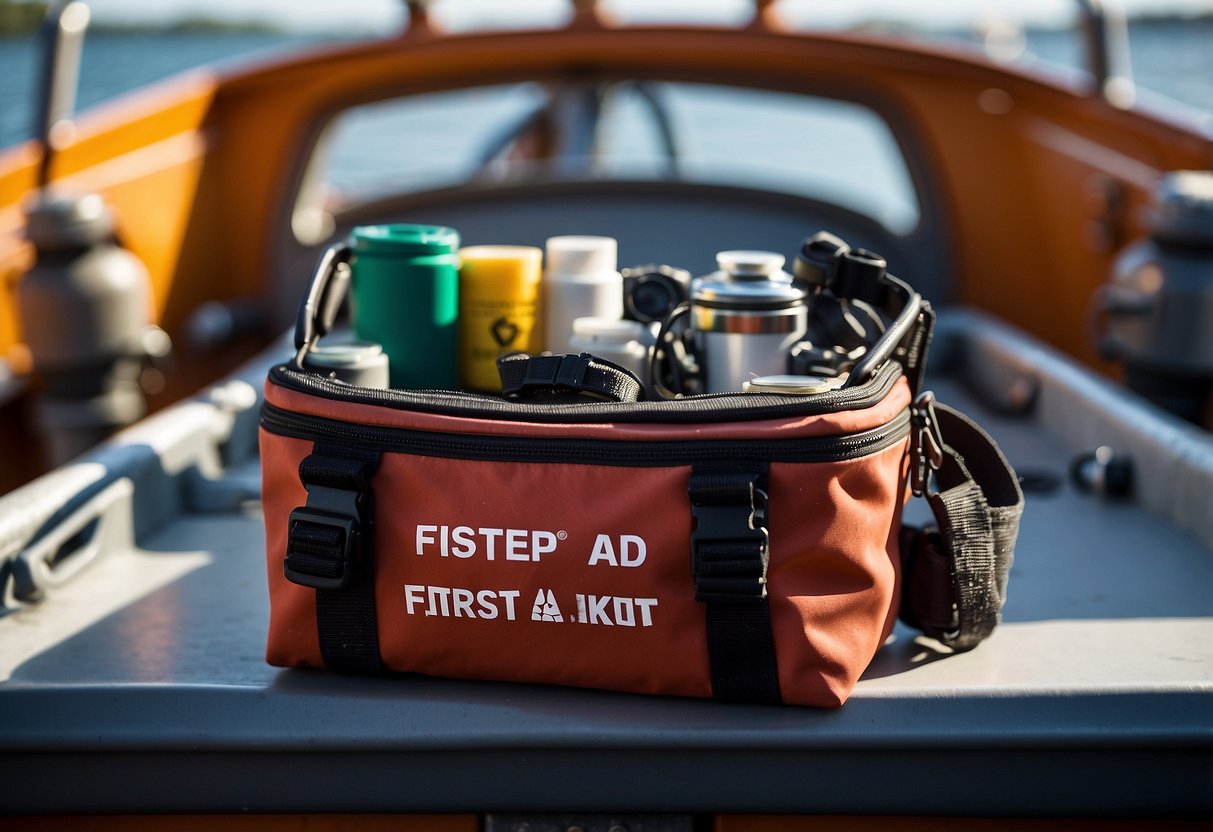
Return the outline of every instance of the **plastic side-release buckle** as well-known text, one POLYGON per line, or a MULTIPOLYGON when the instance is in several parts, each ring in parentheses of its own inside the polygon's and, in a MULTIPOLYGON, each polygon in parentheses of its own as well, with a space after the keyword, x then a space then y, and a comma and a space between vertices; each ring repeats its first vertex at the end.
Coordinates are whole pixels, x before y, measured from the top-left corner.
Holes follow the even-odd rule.
POLYGON ((554 356, 540 356, 532 357, 527 366, 522 385, 524 389, 537 387, 544 388, 556 387, 574 389, 581 389, 584 384, 586 373, 592 361, 592 355, 585 353, 554 356))
POLYGON ((692 516, 696 524, 691 535, 691 571, 695 584, 696 600, 701 603, 730 605, 761 603, 767 598, 767 571, 769 560, 769 535, 766 523, 767 496, 750 475, 707 475, 711 482, 693 477, 690 490, 692 516))
POLYGON ((307 485, 308 497, 307 505, 293 510, 288 519, 288 536, 284 572, 286 578, 299 585, 320 590, 333 590, 345 588, 350 584, 363 551, 363 522, 362 509, 364 498, 360 491, 312 483, 307 485))

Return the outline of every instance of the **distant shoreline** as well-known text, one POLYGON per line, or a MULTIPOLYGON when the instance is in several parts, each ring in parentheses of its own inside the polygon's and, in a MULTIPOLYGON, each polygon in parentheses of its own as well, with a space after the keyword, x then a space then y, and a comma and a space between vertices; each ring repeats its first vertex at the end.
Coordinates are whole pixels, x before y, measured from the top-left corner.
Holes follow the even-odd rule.
POLYGON ((290 31, 267 22, 231 22, 202 17, 189 18, 160 25, 101 23, 89 28, 89 33, 106 34, 208 34, 221 35, 228 34, 291 35, 290 31))
MULTIPOLYGON (((110 35, 178 35, 182 34, 291 36, 312 34, 306 31, 295 31, 270 22, 253 20, 234 21, 198 15, 160 23, 141 23, 100 20, 90 24, 89 34, 110 35)), ((15 0, 0 0, 0 39, 30 37, 38 34, 46 14, 47 2, 19 2, 15 0)), ((1213 10, 1194 14, 1142 12, 1128 18, 1130 26, 1144 27, 1201 24, 1213 24, 1213 10)), ((867 24, 856 24, 859 30, 870 28, 913 31, 917 26, 898 21, 892 24, 874 21, 867 24)), ((1024 26, 1024 32, 1065 30, 1068 26, 1050 27, 1024 26)))
MULTIPOLYGON (((287 35, 291 33, 281 27, 265 21, 231 21, 203 16, 192 16, 164 23, 150 24, 99 21, 91 24, 88 30, 90 34, 114 34, 127 35, 150 34, 198 34, 217 35, 232 34, 287 35)), ((0 38, 29 37, 37 34, 46 16, 47 4, 42 2, 16 2, 12 0, 0 0, 0 38)))

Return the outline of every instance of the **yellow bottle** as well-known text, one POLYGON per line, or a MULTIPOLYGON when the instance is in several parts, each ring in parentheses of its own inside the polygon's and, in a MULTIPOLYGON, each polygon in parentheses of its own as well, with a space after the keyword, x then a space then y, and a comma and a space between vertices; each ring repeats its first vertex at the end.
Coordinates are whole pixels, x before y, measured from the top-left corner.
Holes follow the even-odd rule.
POLYGON ((542 350, 539 310, 542 251, 537 247, 486 245, 461 248, 459 299, 459 352, 460 380, 464 388, 488 392, 500 392, 500 383, 495 361, 501 354, 518 351, 537 353, 542 350))

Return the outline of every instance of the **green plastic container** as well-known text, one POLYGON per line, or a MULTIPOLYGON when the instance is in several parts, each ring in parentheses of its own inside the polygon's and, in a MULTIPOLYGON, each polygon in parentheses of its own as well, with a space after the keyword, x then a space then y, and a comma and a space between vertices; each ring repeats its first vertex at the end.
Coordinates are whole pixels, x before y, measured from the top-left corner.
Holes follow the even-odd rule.
POLYGON ((352 321, 357 338, 381 344, 389 359, 391 387, 398 388, 429 389, 456 389, 458 383, 457 360, 458 276, 460 236, 454 229, 440 226, 399 224, 356 227, 353 232, 352 321))

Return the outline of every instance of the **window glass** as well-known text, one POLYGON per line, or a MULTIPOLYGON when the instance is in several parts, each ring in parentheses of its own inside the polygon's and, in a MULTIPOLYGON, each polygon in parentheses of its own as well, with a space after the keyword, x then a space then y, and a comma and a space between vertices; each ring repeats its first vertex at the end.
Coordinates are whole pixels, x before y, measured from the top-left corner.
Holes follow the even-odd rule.
MULTIPOLYGON (((1161 3, 1157 6, 1127 10, 1128 44, 1132 78, 1139 89, 1151 95, 1161 95, 1209 114, 1213 113, 1213 0, 1195 0, 1195 2, 1161 3)), ((1122 4, 1108 3, 1115 8, 1122 4)))
MULTIPOLYGON (((667 83, 651 91, 668 113, 678 154, 677 174, 685 180, 703 183, 754 187, 830 201, 874 218, 895 233, 907 233, 917 224, 919 208, 906 162, 886 121, 863 105, 795 94, 699 84, 667 83)), ((638 128, 647 105, 634 88, 617 113, 609 112, 604 168, 615 176, 631 176, 665 169, 660 159, 660 132, 648 118, 648 130, 638 128)))
POLYGON ((918 221, 919 209, 907 166, 887 123, 867 107, 807 96, 722 86, 652 81, 616 81, 557 87, 527 83, 419 95, 350 109, 331 122, 312 165, 296 213, 296 233, 306 241, 325 232, 315 217, 380 198, 478 182, 484 184, 542 178, 678 179, 699 183, 754 187, 833 202, 874 218, 896 234, 910 231, 918 221))
POLYGON ((543 90, 539 84, 518 84, 425 94, 353 108, 342 114, 328 129, 324 179, 330 188, 335 207, 393 193, 419 191, 459 184, 475 177, 493 146, 545 102, 543 90))

